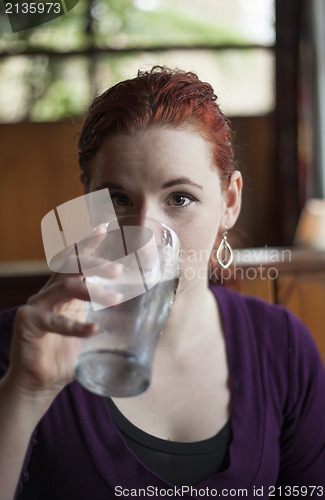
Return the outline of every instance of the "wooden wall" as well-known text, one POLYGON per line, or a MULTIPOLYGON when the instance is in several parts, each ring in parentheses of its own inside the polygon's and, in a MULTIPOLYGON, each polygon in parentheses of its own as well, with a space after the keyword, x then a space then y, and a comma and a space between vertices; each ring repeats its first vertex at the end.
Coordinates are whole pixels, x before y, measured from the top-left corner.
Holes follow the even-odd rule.
POLYGON ((0 261, 8 261, 36 259, 45 258, 41 239, 41 220, 45 214, 63 202, 82 194, 82 186, 78 177, 77 152, 75 134, 79 129, 79 125, 66 122, 56 123, 24 123, 5 125, 0 125, 0 224, 1 230, 0 261))
MULTIPOLYGON (((40 225, 42 217, 49 211, 60 204, 82 194, 82 186, 80 182, 76 148, 77 140, 76 135, 80 128, 80 123, 67 121, 51 123, 36 123, 0 124, 0 261, 32 260, 44 258, 40 225)), ((233 118, 233 125, 236 132, 236 150, 238 159, 244 173, 245 185, 242 214, 238 224, 238 229, 233 233, 234 245, 242 247, 272 245, 276 244, 276 224, 272 207, 276 198, 274 191, 275 178, 274 157, 274 123, 272 117, 233 118)))
POLYGON ((239 168, 242 172, 244 181, 243 197, 241 214, 233 232, 235 238, 234 247, 259 247, 280 245, 280 225, 277 219, 278 212, 274 209, 279 202, 277 187, 276 148, 275 118, 271 115, 262 117, 241 117, 232 119, 233 128, 235 132, 235 152, 239 168))

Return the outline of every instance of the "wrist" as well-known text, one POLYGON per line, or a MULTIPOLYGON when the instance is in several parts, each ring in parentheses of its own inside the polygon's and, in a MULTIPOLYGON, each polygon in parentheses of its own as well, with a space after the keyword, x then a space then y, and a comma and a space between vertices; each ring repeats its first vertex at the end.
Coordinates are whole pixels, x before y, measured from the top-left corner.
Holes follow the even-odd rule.
POLYGON ((28 390, 23 384, 19 384, 9 373, 0 381, 0 399, 2 408, 9 415, 15 416, 18 419, 22 419, 26 428, 29 427, 32 431, 47 410, 51 404, 55 396, 47 394, 43 391, 38 390, 28 390))

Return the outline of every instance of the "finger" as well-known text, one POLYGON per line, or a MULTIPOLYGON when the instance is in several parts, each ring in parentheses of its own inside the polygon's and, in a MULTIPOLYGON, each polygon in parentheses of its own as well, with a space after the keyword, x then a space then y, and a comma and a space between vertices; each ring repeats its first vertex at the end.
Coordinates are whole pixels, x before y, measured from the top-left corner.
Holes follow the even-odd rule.
MULTIPOLYGON (((82 281, 84 277, 94 275, 99 276, 105 279, 113 279, 118 277, 122 272, 124 268, 123 264, 116 262, 110 262, 105 259, 101 259, 100 257, 90 256, 84 256, 82 261, 83 267, 85 270, 85 276, 81 273, 77 274, 73 273, 62 273, 58 272, 53 274, 47 282, 39 291, 39 292, 30 298, 31 302, 39 300, 40 296, 46 294, 49 289, 52 290, 52 285, 58 282, 61 282, 72 278, 76 280, 82 281)), ((71 269, 73 264, 75 261, 75 256, 71 255, 65 259, 69 266, 70 258, 71 260, 71 269)), ((87 297, 83 300, 89 300, 87 297)))
MULTIPOLYGON (((73 277, 75 278, 82 279, 83 277, 82 271, 85 270, 98 268, 98 273, 101 269, 101 276, 109 278, 114 278, 120 275, 123 269, 123 265, 118 262, 112 262, 98 256, 82 256, 79 260, 80 265, 78 268, 80 272, 78 273, 70 272, 72 273, 62 273, 59 271, 53 274, 47 283, 43 288, 47 288, 51 284, 54 282, 73 277)), ((65 258, 64 264, 66 269, 71 269, 75 266, 75 262, 76 256, 71 255, 65 258)))
POLYGON ((50 309, 56 304, 64 303, 73 299, 78 299, 84 301, 89 300, 89 294, 86 286, 82 279, 74 277, 65 277, 65 279, 57 280, 50 283, 37 294, 29 298, 27 302, 30 305, 37 305, 46 309, 50 309))
POLYGON ((109 307, 120 304, 123 299, 123 294, 118 292, 113 292, 101 285, 101 279, 97 280, 92 281, 86 278, 86 283, 91 300, 92 304, 96 303, 96 307, 98 308, 98 304, 105 307, 109 307))
POLYGON ((77 273, 64 273, 56 272, 51 275, 49 279, 36 295, 43 293, 45 290, 57 282, 61 282, 62 280, 72 278, 81 281, 83 280, 83 276, 81 273, 75 274, 77 273))
POLYGON ((92 231, 92 232, 88 234, 80 240, 77 244, 77 250, 79 257, 83 257, 91 255, 94 251, 105 239, 107 235, 107 231, 106 224, 102 223, 92 231))
POLYGON ((17 314, 17 316, 24 327, 22 330, 23 334, 23 338, 27 339, 36 336, 40 337, 48 333, 57 333, 65 336, 84 337, 89 336, 97 332, 98 328, 94 323, 85 323, 77 321, 65 316, 49 311, 44 310, 28 305, 20 308, 17 314))
POLYGON ((122 274, 124 267, 122 263, 116 261, 114 262, 99 257, 91 256, 88 257, 83 257, 81 261, 82 263, 82 269, 84 277, 94 276, 98 276, 105 279, 112 279, 116 278, 122 274))
POLYGON ((77 314, 84 306, 83 301, 95 301, 102 305, 108 306, 115 305, 121 302, 123 297, 121 293, 109 291, 101 285, 101 277, 93 284, 79 280, 74 277, 71 277, 64 280, 56 282, 47 288, 41 293, 30 298, 26 304, 32 305, 49 310, 56 308, 68 303, 68 306, 65 306, 65 311, 69 314, 77 314))
MULTIPOLYGON (((107 277, 113 277, 118 276, 123 268, 122 264, 118 262, 111 261, 105 258, 95 255, 88 256, 78 256, 78 260, 79 264, 78 268, 80 273, 62 273, 60 272, 56 273, 56 276, 61 276, 62 279, 67 276, 81 276, 83 272, 89 269, 98 268, 106 266, 105 276, 107 272, 107 277)), ((65 268, 70 270, 75 263, 76 257, 71 256, 65 259, 65 268)))
POLYGON ((94 252, 94 251, 103 240, 107 233, 105 224, 102 224, 86 235, 77 243, 68 246, 59 252, 51 259, 50 266, 51 269, 59 273, 68 274, 78 274, 80 271, 80 263, 79 261, 80 255, 89 255, 94 252))
POLYGON ((107 280, 112 280, 118 277, 123 271, 124 267, 121 263, 115 262, 109 262, 106 260, 95 257, 85 257, 85 265, 86 269, 84 275, 80 274, 79 275, 57 274, 53 275, 46 285, 37 295, 32 298, 32 301, 38 300, 48 296, 56 287, 60 287, 59 293, 61 294, 64 299, 73 297, 82 300, 89 300, 89 296, 85 292, 85 287, 81 284, 86 278, 95 276, 107 280))
MULTIPOLYGON (((81 311, 85 312, 85 301, 98 303, 107 307, 119 304, 123 298, 123 294, 109 290, 103 284, 102 277, 94 276, 94 280, 91 284, 88 279, 82 281, 70 278, 61 283, 56 284, 53 288, 46 291, 42 299, 44 307, 49 309, 53 309, 65 304, 64 308, 66 313, 72 315, 81 311)), ((38 300, 38 306, 41 306, 42 304, 38 300)))

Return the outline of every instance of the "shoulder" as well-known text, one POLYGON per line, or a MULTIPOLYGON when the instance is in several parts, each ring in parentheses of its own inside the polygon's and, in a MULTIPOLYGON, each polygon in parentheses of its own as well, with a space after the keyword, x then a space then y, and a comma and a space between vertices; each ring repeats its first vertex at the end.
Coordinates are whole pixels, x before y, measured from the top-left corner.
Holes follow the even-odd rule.
POLYGON ((282 391, 286 385, 291 390, 287 401, 287 409, 295 407, 297 399, 303 402, 302 394, 311 392, 318 393, 319 397, 318 403, 325 406, 324 396, 325 392, 325 370, 320 354, 313 338, 306 326, 292 313, 284 307, 268 303, 260 299, 253 297, 244 296, 219 286, 211 288, 218 302, 225 327, 241 346, 241 347, 254 365, 256 353, 260 368, 266 372, 273 379, 277 379, 277 385, 282 391))
POLYGON ((9 365, 9 361, 11 342, 13 333, 13 329, 15 318, 18 308, 17 306, 13 308, 0 311, 0 378, 4 375, 9 365))
POLYGON ((223 287, 217 286, 211 288, 217 299, 225 329, 236 336, 236 341, 249 346, 246 350, 253 358, 255 350, 263 364, 287 378, 288 382, 297 385, 303 376, 324 378, 325 373, 323 364, 315 342, 306 326, 292 313, 284 307, 268 303, 255 297, 244 296, 223 287))
POLYGON ((275 343, 283 344, 285 342, 289 345, 300 337, 303 343, 310 335, 306 327, 298 318, 285 308, 281 306, 269 303, 256 297, 250 296, 245 296, 226 288, 219 286, 210 286, 217 300, 224 323, 224 324, 239 328, 243 335, 255 335, 257 343, 262 344, 270 342, 273 347, 275 343))

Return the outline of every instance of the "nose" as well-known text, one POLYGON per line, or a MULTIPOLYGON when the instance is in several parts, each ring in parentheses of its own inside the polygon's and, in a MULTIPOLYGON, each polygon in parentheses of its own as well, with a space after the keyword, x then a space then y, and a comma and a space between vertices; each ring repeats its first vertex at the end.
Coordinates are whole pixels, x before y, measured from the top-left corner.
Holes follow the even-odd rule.
POLYGON ((144 219, 146 218, 150 218, 162 222, 163 216, 162 211, 158 205, 157 206, 157 202, 144 200, 139 207, 137 211, 137 215, 142 218, 144 219))

